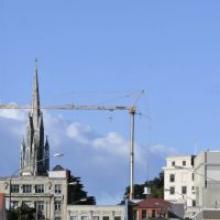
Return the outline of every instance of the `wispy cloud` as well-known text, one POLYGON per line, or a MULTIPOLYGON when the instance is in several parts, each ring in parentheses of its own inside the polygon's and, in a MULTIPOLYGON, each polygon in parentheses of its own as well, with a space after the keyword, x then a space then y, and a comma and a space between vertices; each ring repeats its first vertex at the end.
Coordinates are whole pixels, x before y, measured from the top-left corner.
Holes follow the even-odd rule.
POLYGON ((169 147, 161 144, 158 144, 150 146, 149 150, 152 154, 156 154, 161 156, 164 157, 172 155, 176 155, 178 153, 177 149, 173 148, 174 147, 169 147))
MULTIPOLYGON (((0 118, 12 119, 13 120, 20 121, 24 121, 25 119, 26 114, 27 112, 26 110, 22 110, 10 109, 11 110, 7 109, 1 109, 0 112, 0 118)), ((13 105, 16 106, 16 104, 14 103, 8 103, 13 105)))

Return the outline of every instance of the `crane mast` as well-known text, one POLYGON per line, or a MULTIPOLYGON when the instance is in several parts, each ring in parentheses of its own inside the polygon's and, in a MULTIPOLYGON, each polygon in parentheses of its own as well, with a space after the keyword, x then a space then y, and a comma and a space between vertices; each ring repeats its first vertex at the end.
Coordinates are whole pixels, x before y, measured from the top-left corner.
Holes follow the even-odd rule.
MULTIPOLYGON (((41 107, 41 109, 48 110, 65 110, 69 111, 73 110, 98 111, 109 111, 113 112, 114 111, 127 111, 129 114, 131 119, 130 132, 130 183, 129 198, 130 200, 134 199, 134 154, 135 134, 135 124, 136 106, 134 105, 130 106, 112 105, 83 105, 67 104, 65 105, 57 105, 45 106, 41 107)), ((28 105, 20 106, 22 105, 12 104, 0 104, 0 110, 29 110, 33 109, 33 107, 28 105)))

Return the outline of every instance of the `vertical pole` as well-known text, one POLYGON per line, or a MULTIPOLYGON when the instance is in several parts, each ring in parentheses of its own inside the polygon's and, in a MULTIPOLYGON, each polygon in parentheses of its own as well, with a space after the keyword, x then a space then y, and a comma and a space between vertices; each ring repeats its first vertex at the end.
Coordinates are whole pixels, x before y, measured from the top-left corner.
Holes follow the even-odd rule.
POLYGON ((12 180, 12 176, 10 177, 9 186, 9 211, 11 211, 11 190, 12 180))
POLYGON ((131 128, 130 151, 130 189, 129 198, 131 201, 134 197, 134 147, 135 131, 134 133, 135 129, 135 118, 136 110, 135 106, 132 106, 129 113, 130 113, 131 117, 131 128))

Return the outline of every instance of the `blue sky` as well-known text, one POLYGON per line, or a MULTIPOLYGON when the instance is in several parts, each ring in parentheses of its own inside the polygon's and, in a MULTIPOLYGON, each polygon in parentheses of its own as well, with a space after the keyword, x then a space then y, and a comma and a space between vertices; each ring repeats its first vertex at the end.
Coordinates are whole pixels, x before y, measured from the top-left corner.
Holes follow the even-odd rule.
MULTIPOLYGON (((81 104, 131 104, 136 97, 127 95, 145 89, 145 94, 138 103, 138 108, 145 116, 137 116, 137 141, 139 152, 142 156, 136 166, 136 181, 140 182, 157 174, 164 162, 163 158, 171 153, 187 154, 197 152, 207 148, 218 150, 220 146, 219 132, 220 124, 220 76, 219 72, 220 66, 220 33, 219 29, 220 17, 220 1, 170 1, 114 1, 53 1, 49 0, 27 1, 0 0, 0 99, 3 103, 12 102, 25 104, 31 102, 31 91, 35 56, 39 61, 40 82, 42 105, 59 104, 75 102, 81 104)), ((129 135, 128 117, 125 113, 83 112, 58 112, 45 112, 47 132, 50 138, 52 151, 64 151, 65 157, 60 161, 56 161, 71 169, 75 175, 81 176, 89 193, 97 196, 98 202, 115 202, 121 195, 125 186, 128 182, 128 164, 125 147, 120 151, 120 145, 125 146, 129 135), (92 147, 88 142, 94 142, 92 147), (115 145, 114 149, 114 140, 118 141, 115 145)), ((24 112, 10 113, 0 113, 1 148, 0 159, 1 163, 0 171, 4 176, 17 168, 20 144, 25 122, 24 112), (3 165, 7 160, 16 161, 6 165, 3 165)))

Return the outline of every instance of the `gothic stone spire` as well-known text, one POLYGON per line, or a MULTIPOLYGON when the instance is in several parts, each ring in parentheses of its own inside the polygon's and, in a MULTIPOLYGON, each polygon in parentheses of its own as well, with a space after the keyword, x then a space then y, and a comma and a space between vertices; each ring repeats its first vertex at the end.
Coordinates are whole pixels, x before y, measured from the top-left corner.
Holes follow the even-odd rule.
POLYGON ((35 70, 33 87, 32 102, 32 111, 29 113, 27 123, 26 131, 26 135, 22 143, 21 150, 21 175, 46 175, 49 168, 49 161, 48 157, 49 153, 49 145, 48 141, 44 142, 44 131, 43 114, 40 109, 40 98, 39 89, 38 72, 38 68, 36 64, 35 70))
POLYGON ((36 61, 35 72, 33 86, 32 100, 32 104, 33 118, 35 123, 34 123, 36 126, 37 121, 36 121, 39 117, 41 113, 40 110, 40 100, 39 87, 38 72, 38 68, 37 59, 36 61))

